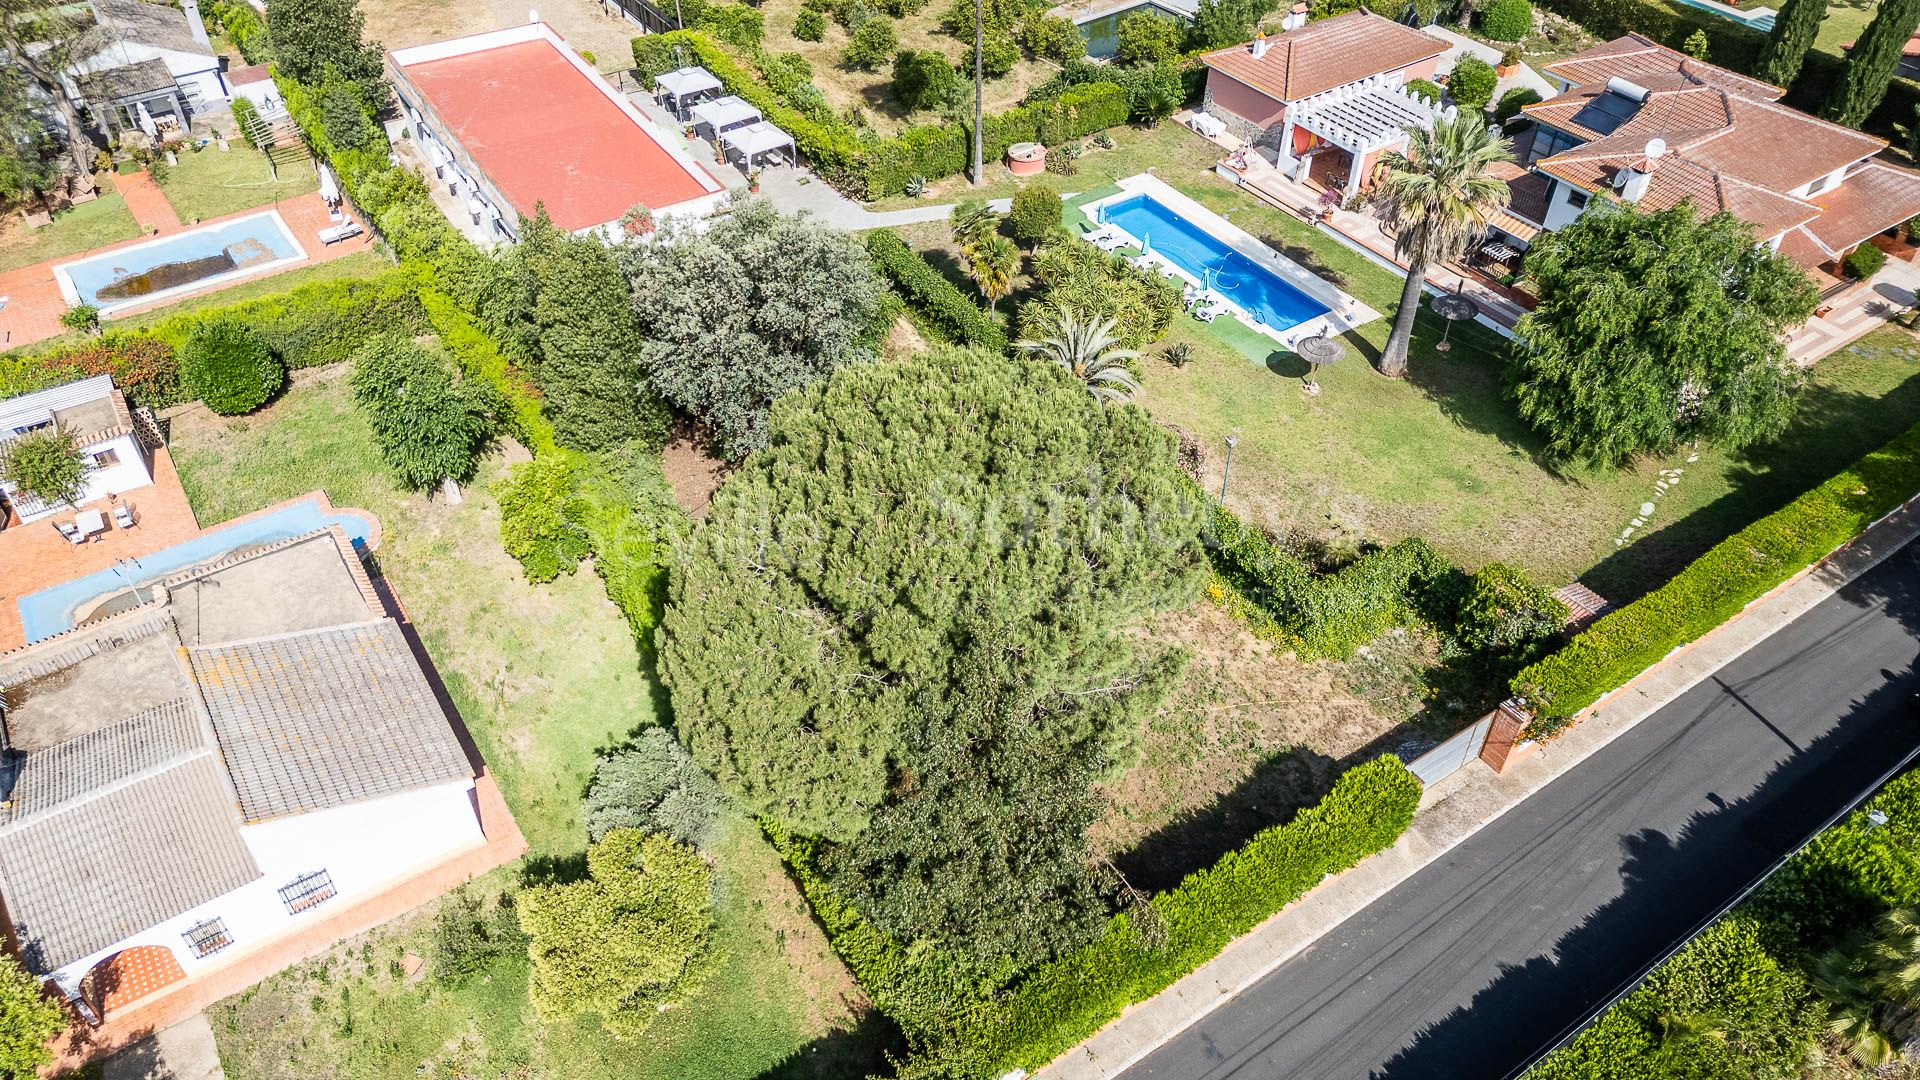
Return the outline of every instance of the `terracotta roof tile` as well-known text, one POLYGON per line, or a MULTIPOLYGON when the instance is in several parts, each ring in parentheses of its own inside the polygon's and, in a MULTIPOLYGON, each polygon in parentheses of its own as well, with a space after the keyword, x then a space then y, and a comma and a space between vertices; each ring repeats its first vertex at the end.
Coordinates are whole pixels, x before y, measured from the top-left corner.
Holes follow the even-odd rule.
POLYGON ((1920 174, 1875 161, 1851 173, 1839 187, 1812 199, 1824 212, 1808 226, 1808 231, 1831 252, 1843 251, 1915 216, 1920 214, 1920 174))
POLYGON ((1443 54, 1447 46, 1436 38, 1359 9, 1272 37, 1264 55, 1256 59, 1249 43, 1203 55, 1206 65, 1281 101, 1293 101, 1443 54))
POLYGON ((1704 62, 1663 46, 1639 34, 1628 34, 1571 57, 1546 65, 1544 71, 1576 85, 1603 86, 1609 78, 1620 76, 1652 90, 1663 79, 1682 78, 1695 85, 1713 85, 1749 97, 1776 100, 1784 93, 1783 89, 1704 62))

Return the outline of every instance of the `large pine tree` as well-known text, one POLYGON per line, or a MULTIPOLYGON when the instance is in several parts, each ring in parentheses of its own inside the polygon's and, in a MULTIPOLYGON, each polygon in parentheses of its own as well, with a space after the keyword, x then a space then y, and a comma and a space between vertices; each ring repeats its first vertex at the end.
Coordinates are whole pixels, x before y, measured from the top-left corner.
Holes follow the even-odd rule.
POLYGON ((1860 127, 1882 100, 1903 54, 1905 44, 1920 27, 1920 0, 1882 0, 1877 14, 1851 51, 1844 75, 1828 101, 1826 113, 1831 120, 1852 127, 1860 127))
POLYGON ((1788 87, 1799 74, 1807 52, 1815 42, 1821 22, 1827 10, 1828 0, 1785 0, 1776 17, 1776 21, 1760 57, 1758 77, 1777 86, 1788 87))

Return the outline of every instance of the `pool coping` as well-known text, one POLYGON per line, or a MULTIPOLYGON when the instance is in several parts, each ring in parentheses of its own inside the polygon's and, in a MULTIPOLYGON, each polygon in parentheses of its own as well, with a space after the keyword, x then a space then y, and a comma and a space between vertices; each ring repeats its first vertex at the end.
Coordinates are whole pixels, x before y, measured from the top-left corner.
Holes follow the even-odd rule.
MULTIPOLYGON (((1097 213, 1101 207, 1139 195, 1148 196, 1212 238, 1272 272, 1282 280, 1328 310, 1324 314, 1279 331, 1251 319, 1239 305, 1229 305, 1237 322, 1291 352, 1293 342, 1318 334, 1337 337, 1382 317, 1381 313, 1323 279, 1157 177, 1143 173, 1117 180, 1117 191, 1080 202, 1077 207, 1096 227, 1102 224, 1097 213)), ((1204 284, 1177 266, 1161 264, 1197 288, 1204 284)), ((1126 230, 1111 226, 1127 236, 1126 230)))
POLYGON ((138 307, 164 302, 196 291, 223 287, 252 276, 269 274, 314 261, 276 206, 265 210, 205 223, 186 229, 154 236, 145 241, 100 252, 88 252, 50 267, 64 302, 71 307, 84 303, 70 274, 70 268, 102 258, 123 256, 201 232, 222 229, 257 218, 270 218, 297 254, 199 279, 163 290, 96 307, 103 317, 138 307))

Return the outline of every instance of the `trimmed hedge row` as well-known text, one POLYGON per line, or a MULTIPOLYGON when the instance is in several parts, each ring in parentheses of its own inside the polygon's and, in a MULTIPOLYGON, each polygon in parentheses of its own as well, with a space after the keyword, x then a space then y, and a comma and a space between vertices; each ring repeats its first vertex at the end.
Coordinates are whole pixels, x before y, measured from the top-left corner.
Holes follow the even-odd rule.
POLYGON ((103 374, 109 375, 133 404, 158 408, 180 401, 179 365, 173 345, 144 335, 110 332, 98 339, 41 352, 0 355, 0 400, 103 374))
POLYGON ((945 971, 924 949, 910 950, 878 931, 826 885, 813 866, 812 842, 769 829, 770 837, 789 863, 839 954, 880 1009, 902 1024, 917 1054, 900 1075, 987 1079, 1017 1067, 1037 1069, 1099 1030, 1130 1005, 1161 992, 1329 876, 1391 846, 1410 824, 1423 787, 1394 756, 1384 756, 1345 772, 1322 802, 1254 836, 1247 844, 1150 901, 1152 916, 1129 912, 1114 916, 1102 936, 1079 950, 1028 972, 1007 992, 990 998, 945 971))
POLYGON ((893 231, 882 229, 867 234, 865 246, 875 265, 915 308, 960 342, 983 347, 1005 353, 1011 345, 1003 328, 912 249, 893 231))
MULTIPOLYGON (((636 67, 644 74, 652 70, 678 45, 716 76, 728 91, 758 108, 767 119, 788 132, 819 174, 860 198, 872 200, 904 192, 910 177, 935 179, 963 172, 971 161, 971 126, 961 123, 910 126, 889 140, 866 141, 838 117, 803 112, 769 84, 765 75, 706 34, 691 29, 634 38, 632 44, 636 67)), ((1124 123, 1129 115, 1126 89, 1104 81, 1071 88, 1056 97, 985 118, 983 154, 988 161, 997 160, 1012 143, 1033 140, 1055 145, 1124 123)))
POLYGON ((1387 630, 1413 622, 1416 618, 1414 595, 1458 571, 1418 537, 1368 553, 1334 573, 1322 574, 1217 503, 1207 550, 1215 578, 1209 592, 1250 623, 1258 635, 1282 641, 1307 658, 1342 658, 1387 630))
POLYGON ((1513 692, 1528 702, 1538 718, 1549 721, 1571 718, 1681 646, 1724 623, 1768 591, 1832 552, 1920 491, 1920 424, 1783 508, 1745 527, 1703 555, 1660 588, 1598 620, 1561 649, 1521 671, 1512 681, 1513 692))

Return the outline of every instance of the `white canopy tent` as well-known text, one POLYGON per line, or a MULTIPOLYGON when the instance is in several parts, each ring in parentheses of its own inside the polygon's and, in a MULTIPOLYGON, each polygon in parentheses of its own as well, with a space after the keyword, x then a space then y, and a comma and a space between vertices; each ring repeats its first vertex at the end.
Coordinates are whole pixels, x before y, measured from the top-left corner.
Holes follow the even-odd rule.
POLYGON ((715 137, 732 130, 762 121, 762 114, 755 108, 737 96, 729 95, 710 100, 695 106, 691 111, 695 123, 709 128, 715 137))
POLYGON ((717 95, 723 88, 719 79, 701 66, 688 66, 660 75, 655 82, 655 95, 667 99, 663 103, 677 116, 682 115, 688 105, 706 95, 717 95))
POLYGON ((756 159, 785 148, 790 155, 797 153, 796 143, 785 131, 770 123, 762 121, 723 134, 720 138, 721 142, 741 156, 743 167, 751 170, 756 159))

